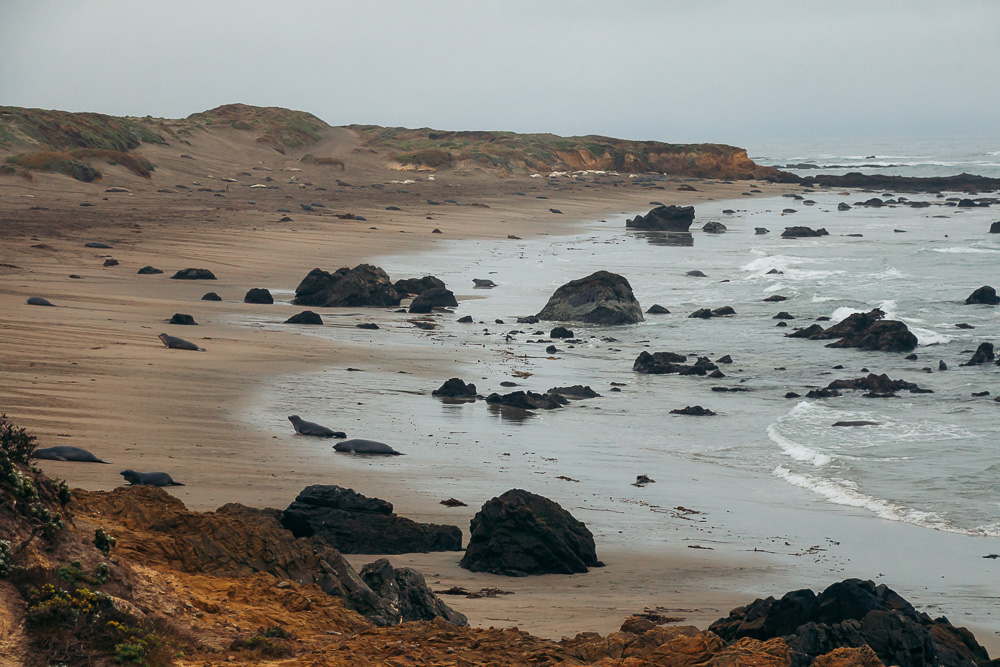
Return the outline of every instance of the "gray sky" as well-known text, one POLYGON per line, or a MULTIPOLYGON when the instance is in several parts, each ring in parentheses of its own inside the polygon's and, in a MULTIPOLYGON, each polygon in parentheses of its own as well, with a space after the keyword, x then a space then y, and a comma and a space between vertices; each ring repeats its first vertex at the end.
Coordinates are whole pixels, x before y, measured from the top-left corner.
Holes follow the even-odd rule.
POLYGON ((604 135, 668 141, 717 141, 741 145, 782 138, 1000 135, 1000 2, 992 0, 955 2, 910 0, 744 1, 737 2, 478 0, 336 1, 0 0, 0 104, 126 115, 183 116, 232 101, 308 110, 332 124, 365 123, 446 129, 485 129, 604 135))

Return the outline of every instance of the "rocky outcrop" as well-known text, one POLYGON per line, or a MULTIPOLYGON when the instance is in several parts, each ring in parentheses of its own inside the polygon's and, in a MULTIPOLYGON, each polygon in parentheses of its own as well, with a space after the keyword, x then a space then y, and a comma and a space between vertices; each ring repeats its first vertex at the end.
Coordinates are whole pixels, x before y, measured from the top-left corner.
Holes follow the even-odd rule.
POLYGON ((344 267, 331 274, 318 268, 311 271, 296 288, 296 295, 292 303, 299 305, 329 307, 352 307, 367 306, 386 307, 399 305, 401 297, 391 283, 388 275, 381 268, 367 264, 361 264, 352 269, 344 267))
POLYGON ((989 231, 989 233, 998 234, 1000 234, 1000 221, 996 221, 991 224, 989 231))
POLYGON ((965 304, 969 305, 974 304, 996 305, 1000 304, 1000 299, 997 295, 996 289, 990 286, 982 286, 976 290, 965 299, 965 304))
POLYGON ((201 297, 201 300, 210 301, 222 301, 222 299, 217 293, 213 292, 208 292, 201 297))
POLYGON ((138 275, 146 275, 161 274, 164 272, 159 269, 149 265, 148 265, 139 269, 137 272, 138 275))
POLYGON ((435 287, 424 291, 414 298, 409 307, 409 313, 414 314, 423 314, 430 313, 435 308, 457 307, 458 303, 452 291, 442 287, 435 287))
POLYGON ((715 416, 717 413, 709 409, 704 408, 698 404, 694 406, 687 406, 684 408, 675 409, 670 411, 670 414, 674 414, 692 416, 715 416))
POLYGON ((600 394, 593 390, 589 385, 585 386, 581 385, 574 385, 565 387, 554 387, 549 389, 547 393, 563 396, 572 400, 580 400, 600 397, 600 394))
POLYGON ((187 268, 176 272, 170 279, 187 280, 217 280, 216 276, 208 269, 192 268, 187 268))
POLYGON ((428 290, 435 288, 443 288, 447 285, 443 281, 433 276, 425 276, 421 278, 414 278, 397 280, 393 286, 399 294, 403 294, 418 295, 428 290))
POLYGON ((975 192, 994 191, 1000 189, 1000 179, 980 176, 963 173, 958 175, 938 177, 911 177, 876 174, 863 174, 859 172, 851 172, 843 175, 818 175, 801 178, 800 183, 806 186, 819 185, 825 187, 866 189, 883 191, 914 192, 970 191, 975 192))
POLYGON ((649 211, 645 216, 639 215, 632 219, 626 219, 626 228, 645 231, 657 231, 688 232, 695 215, 695 210, 693 206, 670 206, 660 205, 649 211))
POLYGON ((815 229, 803 226, 794 226, 790 227, 786 227, 784 231, 781 235, 782 238, 796 238, 815 237, 825 236, 830 235, 825 228, 815 229))
POLYGON ((896 351, 911 351, 917 346, 917 339, 902 321, 884 320, 885 313, 878 308, 866 313, 854 313, 839 323, 824 330, 822 326, 815 324, 787 335, 791 338, 805 338, 813 340, 841 339, 825 347, 840 348, 854 347, 867 350, 896 351))
POLYGON ((439 618, 458 626, 468 626, 468 621, 465 615, 453 610, 430 591, 423 576, 415 570, 407 567, 393 568, 387 559, 382 558, 363 566, 360 575, 363 581, 396 613, 395 624, 403 622, 432 620, 439 618))
POLYGON ((541 409, 546 410, 556 409, 568 404, 568 400, 561 395, 548 393, 542 394, 534 392, 521 390, 502 395, 495 393, 490 394, 486 399, 487 404, 508 408, 514 408, 528 411, 541 409))
POLYGON ((175 313, 169 321, 169 324, 178 325, 196 325, 197 323, 194 319, 192 315, 188 314, 179 313, 175 313))
POLYGON ((969 366, 985 364, 994 360, 995 358, 994 345, 991 343, 985 342, 980 344, 976 351, 968 362, 959 365, 964 366, 969 366))
POLYGON ((334 485, 312 485, 305 488, 281 515, 281 523, 297 537, 310 537, 315 536, 330 546, 344 553, 398 554, 402 553, 461 550, 461 530, 454 526, 422 524, 394 515, 392 503, 376 498, 369 498, 352 490, 334 485))
POLYGON ((892 380, 885 374, 878 375, 871 373, 865 377, 860 378, 836 380, 828 384, 827 390, 859 390, 873 392, 877 394, 890 394, 905 390, 916 394, 933 393, 932 390, 922 388, 914 383, 902 380, 892 380))
POLYGON ((694 364, 685 364, 688 356, 669 352, 661 352, 651 353, 644 351, 638 355, 633 365, 633 371, 642 374, 672 374, 705 376, 710 372, 718 370, 718 366, 713 363, 706 357, 699 357, 694 364))
POLYGON ((658 304, 654 304, 646 310, 646 314, 670 314, 670 311, 666 308, 658 304))
POLYGON ((760 640, 782 638, 790 650, 792 666, 827 665, 829 660, 813 662, 815 658, 839 648, 869 646, 884 664, 902 667, 925 667, 929 665, 944 667, 974 667, 989 660, 987 653, 967 629, 954 627, 945 617, 935 619, 919 611, 887 586, 857 579, 849 579, 832 585, 818 595, 807 589, 790 592, 779 600, 769 597, 731 611, 729 617, 717 621, 708 628, 727 641, 749 638, 760 640))
POLYGON ((297 539, 280 525, 278 510, 258 509, 228 503, 214 512, 192 512, 181 501, 158 487, 140 485, 118 488, 109 492, 73 491, 74 506, 80 514, 91 516, 109 529, 117 540, 116 553, 148 565, 163 566, 184 572, 229 577, 246 577, 261 571, 303 584, 316 583, 328 594, 341 598, 347 607, 360 613, 378 625, 391 625, 396 613, 371 590, 338 551, 318 539, 297 539), (125 530, 113 530, 116 525, 125 530))
POLYGON ((273 304, 275 300, 267 288, 251 288, 246 294, 244 298, 244 303, 255 304, 273 304))
POLYGON ((633 324, 643 320, 642 310, 634 296, 629 282, 623 277, 617 274, 605 271, 598 271, 584 278, 567 283, 557 289, 537 317, 542 320, 575 321, 605 325, 633 324))
POLYGON ((486 502, 470 523, 470 542, 459 566, 475 572, 486 572, 508 576, 525 576, 539 574, 570 574, 587 572, 588 568, 604 566, 597 558, 593 536, 586 527, 555 502, 541 496, 519 489, 513 489, 486 502))
POLYGON ((714 221, 710 221, 703 225, 702 231, 706 233, 719 234, 726 232, 728 228, 724 224, 720 222, 714 221))
POLYGON ((442 386, 437 389, 432 391, 433 396, 444 398, 471 399, 475 399, 477 395, 476 385, 471 383, 465 383, 461 378, 451 378, 444 382, 442 386))
POLYGON ((310 310, 305 310, 287 319, 284 323, 289 324, 322 325, 323 321, 320 315, 310 310))

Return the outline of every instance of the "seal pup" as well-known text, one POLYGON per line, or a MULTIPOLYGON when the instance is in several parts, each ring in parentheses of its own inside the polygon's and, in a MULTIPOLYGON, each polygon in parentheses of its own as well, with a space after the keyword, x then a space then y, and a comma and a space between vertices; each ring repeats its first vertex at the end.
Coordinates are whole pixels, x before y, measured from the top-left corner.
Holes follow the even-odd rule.
POLYGON ((33 458, 48 460, 80 462, 87 462, 107 464, 111 462, 103 461, 90 452, 84 449, 72 446, 54 446, 52 447, 36 449, 33 454, 33 458))
POLYGON ((333 447, 335 451, 342 452, 351 452, 361 454, 403 455, 396 451, 390 446, 381 442, 363 439, 349 439, 338 443, 333 447))
POLYGON ((327 438, 331 437, 338 438, 346 438, 346 434, 341 431, 334 431, 326 427, 319 424, 301 419, 298 415, 293 415, 288 418, 297 434, 327 438))
POLYGON ((34 297, 29 297, 26 301, 27 305, 46 306, 54 306, 54 304, 42 297, 32 296, 34 297))
POLYGON ((171 349, 176 349, 200 351, 205 351, 205 349, 199 347, 195 344, 180 338, 169 335, 165 333, 161 333, 158 337, 165 346, 171 349))
POLYGON ((174 486, 182 486, 185 484, 174 482, 169 474, 162 472, 138 472, 131 469, 126 469, 120 473, 130 485, 174 486))

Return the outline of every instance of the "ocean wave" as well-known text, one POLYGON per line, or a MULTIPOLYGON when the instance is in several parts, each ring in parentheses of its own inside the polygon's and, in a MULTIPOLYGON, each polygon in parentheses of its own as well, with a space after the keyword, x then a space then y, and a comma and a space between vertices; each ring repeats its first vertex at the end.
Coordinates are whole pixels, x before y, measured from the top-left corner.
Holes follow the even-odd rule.
POLYGON ((902 278, 907 276, 896 268, 891 266, 880 272, 872 274, 870 277, 875 279, 902 278))
POLYGON ((950 247, 948 248, 935 248, 931 249, 932 252, 962 254, 968 253, 985 254, 985 253, 992 254, 1000 253, 1000 250, 996 249, 969 247, 950 247))
POLYGON ((810 463, 816 467, 826 466, 832 462, 833 458, 829 455, 811 448, 805 444, 794 441, 780 434, 776 427, 791 417, 795 417, 814 410, 809 402, 803 401, 798 404, 785 416, 779 419, 777 423, 769 425, 766 429, 767 436, 781 448, 784 453, 795 460, 810 463))
MULTIPOLYGON (((870 309, 866 310, 848 307, 841 307, 834 310, 830 316, 832 324, 836 324, 841 322, 852 314, 869 312, 870 309)), ((895 311, 897 304, 895 300, 884 300, 876 307, 885 313, 884 319, 888 320, 895 319, 899 319, 895 311)))
POLYGON ((814 295, 812 298, 812 303, 817 303, 835 301, 840 300, 840 297, 822 297, 818 295, 814 295))
POLYGON ((848 506, 866 510, 883 519, 913 524, 947 532, 981 536, 1000 536, 996 526, 978 526, 971 530, 962 529, 947 522, 937 513, 914 509, 863 493, 853 482, 834 478, 821 478, 802 473, 795 473, 781 465, 773 470, 774 475, 797 487, 809 490, 836 504, 848 506))
POLYGON ((927 329, 915 327, 910 327, 910 331, 917 337, 919 346, 924 346, 948 343, 956 338, 955 336, 937 332, 927 329))

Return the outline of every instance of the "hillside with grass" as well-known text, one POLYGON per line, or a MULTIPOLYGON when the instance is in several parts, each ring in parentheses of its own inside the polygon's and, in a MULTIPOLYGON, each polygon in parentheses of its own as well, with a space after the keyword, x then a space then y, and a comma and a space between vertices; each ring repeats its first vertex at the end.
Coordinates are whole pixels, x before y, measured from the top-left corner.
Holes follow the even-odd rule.
POLYGON ((521 172, 542 173, 565 171, 595 170, 640 173, 658 173, 699 177, 735 179, 760 178, 782 180, 786 175, 776 169, 755 164, 741 148, 719 144, 671 144, 653 141, 633 141, 594 135, 566 137, 550 134, 521 134, 510 132, 463 131, 453 132, 428 129, 387 128, 369 125, 351 125, 370 147, 389 151, 401 165, 412 168, 442 169, 463 165, 473 165, 510 174, 521 172))

